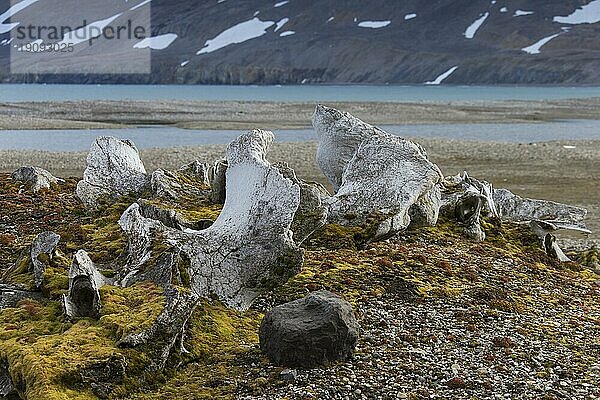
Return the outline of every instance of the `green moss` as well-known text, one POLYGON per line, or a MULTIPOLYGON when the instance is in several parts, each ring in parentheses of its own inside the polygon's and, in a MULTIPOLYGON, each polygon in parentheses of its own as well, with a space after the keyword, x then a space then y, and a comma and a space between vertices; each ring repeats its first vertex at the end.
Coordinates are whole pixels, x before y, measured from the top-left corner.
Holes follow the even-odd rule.
POLYGON ((107 359, 116 354, 128 358, 128 371, 143 371, 144 357, 135 350, 124 350, 117 347, 116 342, 125 334, 140 330, 149 326, 163 309, 164 299, 159 288, 152 284, 144 283, 126 289, 106 286, 101 289, 102 315, 99 321, 83 319, 72 324, 64 318, 61 304, 57 302, 39 302, 31 300, 23 300, 16 308, 6 309, 0 313, 0 359, 7 359, 10 366, 9 371, 16 386, 24 389, 28 399, 96 399, 87 387, 80 387, 78 380, 79 372, 93 364, 107 359))

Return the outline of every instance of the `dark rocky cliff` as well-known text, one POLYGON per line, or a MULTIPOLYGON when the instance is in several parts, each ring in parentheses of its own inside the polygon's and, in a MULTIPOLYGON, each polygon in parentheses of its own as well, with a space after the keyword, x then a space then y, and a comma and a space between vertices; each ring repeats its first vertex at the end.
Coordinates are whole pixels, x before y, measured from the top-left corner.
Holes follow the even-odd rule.
MULTIPOLYGON (((152 50, 152 72, 148 75, 11 75, 9 69, 9 46, 0 46, 0 79, 8 81, 169 83, 272 84, 322 83, 416 84, 434 80, 452 67, 458 67, 442 81, 451 84, 600 84, 600 2, 585 0, 483 0, 389 1, 335 0, 321 1, 291 0, 287 2, 252 0, 220 1, 152 0, 152 35, 176 34, 178 38, 163 50, 152 50), (260 36, 197 55, 208 40, 241 23, 253 20, 255 24, 263 23, 264 31, 260 36), (470 38, 465 33, 476 20, 486 17, 470 38), (540 48, 536 54, 534 43, 557 34, 540 48), (528 48, 534 55, 522 50, 528 48)), ((1 13, 9 6, 7 1, 0 1, 1 13)), ((10 37, 8 33, 0 36, 0 42, 10 37)))

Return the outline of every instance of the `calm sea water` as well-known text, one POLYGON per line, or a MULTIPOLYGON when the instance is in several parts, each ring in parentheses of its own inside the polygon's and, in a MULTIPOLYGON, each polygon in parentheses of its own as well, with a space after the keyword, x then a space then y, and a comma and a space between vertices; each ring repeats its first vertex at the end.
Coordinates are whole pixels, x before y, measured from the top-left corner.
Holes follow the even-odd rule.
POLYGON ((375 101, 392 102, 409 101, 413 102, 424 101, 431 102, 481 100, 549 100, 554 99, 600 97, 600 87, 544 87, 522 86, 424 86, 400 86, 392 85, 370 86, 303 85, 297 86, 236 86, 192 85, 55 85, 33 84, 0 84, 0 102, 87 100, 121 100, 125 99, 148 100, 202 100, 225 101, 229 100, 250 101, 304 101, 308 102, 327 101, 375 101))
MULTIPOLYGON (((94 139, 98 136, 108 135, 133 140, 138 148, 157 148, 191 146, 211 144, 227 144, 242 132, 229 130, 187 130, 171 127, 141 127, 132 129, 80 130, 0 130, 0 149, 42 150, 53 151, 87 151, 94 139)), ((437 138, 527 143, 557 140, 600 139, 600 121, 592 120, 570 121, 533 124, 469 124, 447 125, 418 125, 384 126, 385 131, 405 137, 422 138, 437 138)), ((316 135, 312 129, 303 130, 274 130, 277 142, 298 142, 316 140, 316 135)))

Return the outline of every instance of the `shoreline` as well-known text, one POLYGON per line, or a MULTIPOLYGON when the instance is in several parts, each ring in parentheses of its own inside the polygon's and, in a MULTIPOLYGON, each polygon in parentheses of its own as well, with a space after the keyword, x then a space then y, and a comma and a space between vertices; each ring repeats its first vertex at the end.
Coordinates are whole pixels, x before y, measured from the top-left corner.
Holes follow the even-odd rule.
MULTIPOLYGON (((94 101, 38 102, 0 103, 0 130, 73 129, 111 129, 161 125, 190 129, 217 130, 244 130, 259 127, 270 129, 296 129, 309 128, 312 113, 317 102, 228 101, 137 101, 112 101, 98 100, 94 101)), ((600 98, 534 101, 511 100, 494 101, 398 102, 322 102, 328 105, 348 112, 374 125, 468 124, 481 123, 529 123, 579 119, 600 120, 600 98)))

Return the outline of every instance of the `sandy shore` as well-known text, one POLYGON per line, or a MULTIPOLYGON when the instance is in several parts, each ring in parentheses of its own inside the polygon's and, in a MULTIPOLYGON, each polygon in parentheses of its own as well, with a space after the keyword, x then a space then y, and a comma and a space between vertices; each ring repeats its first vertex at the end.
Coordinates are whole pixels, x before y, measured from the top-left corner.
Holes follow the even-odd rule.
MULTIPOLYGON (((310 119, 316 103, 246 102, 166 101, 79 101, 68 102, 0 103, 0 129, 82 129, 127 127, 143 125, 173 125, 184 128, 197 129, 247 129, 257 127, 272 129, 310 128, 310 119)), ((485 123, 506 123, 544 121, 563 119, 600 119, 600 98, 551 101, 482 101, 439 103, 377 103, 373 102, 353 103, 328 103, 326 104, 346 111, 373 124, 485 123)))

